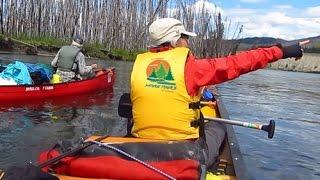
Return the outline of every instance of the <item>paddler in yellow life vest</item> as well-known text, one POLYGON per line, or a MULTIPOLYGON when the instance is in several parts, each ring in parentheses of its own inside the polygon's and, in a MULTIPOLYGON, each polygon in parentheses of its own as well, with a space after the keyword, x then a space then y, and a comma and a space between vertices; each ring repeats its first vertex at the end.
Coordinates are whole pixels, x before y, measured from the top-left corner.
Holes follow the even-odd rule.
POLYGON ((55 68, 57 68, 56 74, 60 76, 62 82, 66 82, 71 81, 91 78, 95 76, 94 70, 92 69, 97 68, 97 64, 93 64, 90 66, 86 66, 85 57, 81 50, 83 46, 83 40, 80 36, 76 35, 73 39, 72 44, 68 46, 63 46, 58 52, 53 60, 52 59, 51 65, 55 68))
POLYGON ((238 53, 227 57, 199 59, 193 56, 189 49, 189 43, 188 38, 197 34, 187 31, 180 20, 170 18, 163 18, 155 21, 149 26, 150 51, 138 55, 134 64, 131 76, 131 95, 133 119, 133 126, 131 133, 133 136, 142 138, 174 140, 196 139, 205 140, 205 148, 207 157, 206 164, 208 166, 212 165, 219 154, 219 148, 225 137, 225 130, 223 125, 215 121, 211 121, 204 123, 201 117, 199 104, 201 88, 205 86, 218 84, 239 77, 240 75, 266 67, 268 63, 284 58, 293 57, 302 58, 302 50, 301 46, 309 42, 302 42, 288 46, 276 45, 238 53))
POLYGON ((200 137, 205 137, 211 141, 204 146, 212 146, 210 153, 213 155, 208 158, 207 166, 211 165, 218 154, 219 148, 224 138, 225 134, 224 126, 216 122, 208 122, 204 130, 204 125, 200 118, 200 108, 196 106, 200 101, 201 95, 200 91, 190 95, 186 87, 185 70, 185 65, 190 53, 188 47, 188 37, 197 35, 191 32, 186 31, 181 22, 175 19, 168 18, 158 20, 151 24, 149 29, 152 48, 146 53, 138 55, 135 62, 131 76, 131 97, 133 108, 133 122, 132 135, 136 137, 155 139, 176 140, 197 139, 200 137))

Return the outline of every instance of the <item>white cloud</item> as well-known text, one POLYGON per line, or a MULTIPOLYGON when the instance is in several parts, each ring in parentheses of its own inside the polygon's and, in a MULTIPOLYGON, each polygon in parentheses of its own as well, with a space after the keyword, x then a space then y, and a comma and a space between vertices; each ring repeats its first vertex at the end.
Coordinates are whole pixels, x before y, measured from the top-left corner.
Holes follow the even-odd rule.
MULTIPOLYGON (((188 9, 188 11, 196 14, 199 14, 199 12, 203 12, 203 10, 208 13, 213 14, 217 14, 219 13, 224 14, 224 12, 222 8, 218 6, 213 3, 209 2, 206 0, 199 0, 194 3, 195 4, 188 5, 187 4, 186 9, 188 9)), ((176 8, 171 8, 167 10, 169 11, 168 12, 169 16, 173 16, 177 14, 178 9, 176 8)))
MULTIPOLYGON (((203 8, 209 12, 213 14, 220 12, 225 20, 226 17, 229 22, 227 22, 230 26, 229 33, 232 34, 237 31, 238 25, 243 25, 243 31, 240 37, 271 37, 284 39, 289 40, 297 39, 315 36, 320 36, 320 6, 311 7, 303 9, 298 7, 294 7, 290 5, 286 4, 275 5, 270 7, 261 9, 241 8, 241 6, 236 6, 233 8, 222 8, 208 1, 204 0, 200 0, 191 6, 191 9, 197 12, 203 8)), ((265 0, 241 0, 241 2, 261 2, 265 0)), ((225 36, 228 37, 228 34, 225 36)))
POLYGON ((316 17, 320 17, 320 6, 315 6, 317 7, 313 7, 307 8, 307 11, 306 11, 309 16, 316 17))
POLYGON ((237 8, 236 8, 234 8, 225 10, 226 11, 226 15, 241 16, 250 16, 250 15, 258 13, 258 11, 254 9, 237 8))
POLYGON ((279 12, 272 12, 261 16, 260 18, 261 18, 260 20, 265 23, 268 23, 272 25, 294 25, 296 23, 294 18, 288 17, 290 16, 285 15, 285 13, 279 12))
POLYGON ((251 37, 255 36, 260 37, 265 36, 284 39, 289 40, 297 39, 320 35, 320 19, 319 15, 316 17, 313 15, 319 11, 318 7, 312 7, 304 9, 297 9, 289 5, 281 5, 273 9, 273 12, 269 12, 268 9, 243 9, 241 8, 225 9, 226 15, 233 21, 241 23, 244 27, 243 34, 242 32, 243 37, 251 37), (285 11, 282 9, 286 9, 285 11))
POLYGON ((205 0, 201 0, 197 1, 193 6, 192 4, 192 8, 196 10, 196 12, 199 12, 203 10, 201 9, 203 9, 209 12, 214 13, 219 13, 219 11, 222 15, 223 13, 223 12, 222 8, 219 7, 214 4, 209 2, 205 0))

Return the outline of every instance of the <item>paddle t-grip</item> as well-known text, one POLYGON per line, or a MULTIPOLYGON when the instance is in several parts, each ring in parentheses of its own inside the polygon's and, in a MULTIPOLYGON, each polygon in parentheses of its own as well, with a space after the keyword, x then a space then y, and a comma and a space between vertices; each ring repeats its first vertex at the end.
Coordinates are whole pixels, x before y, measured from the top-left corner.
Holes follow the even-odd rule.
POLYGON ((268 138, 272 139, 274 135, 275 127, 275 122, 274 120, 270 120, 269 125, 263 125, 261 129, 267 132, 268 132, 268 138))

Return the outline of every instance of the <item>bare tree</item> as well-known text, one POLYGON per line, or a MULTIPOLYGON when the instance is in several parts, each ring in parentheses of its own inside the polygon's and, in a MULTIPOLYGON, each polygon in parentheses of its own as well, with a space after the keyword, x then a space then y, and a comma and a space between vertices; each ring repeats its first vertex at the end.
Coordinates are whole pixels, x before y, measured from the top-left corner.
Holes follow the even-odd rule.
POLYGON ((106 0, 9 0, 1 0, 0 5, 0 15, 1 33, 11 36, 18 36, 25 35, 33 37, 38 37, 43 36, 57 38, 70 38, 76 34, 80 34, 87 42, 104 44, 107 50, 118 49, 125 49, 132 51, 146 48, 148 44, 148 28, 155 19, 165 17, 173 17, 183 21, 187 29, 192 30, 199 35, 191 41, 197 55, 202 57, 211 56, 219 57, 220 56, 233 53, 237 47, 237 43, 234 39, 238 38, 242 30, 241 26, 237 27, 231 38, 226 36, 230 32, 231 21, 224 20, 219 12, 211 12, 203 6, 195 8, 193 4, 200 3, 195 0, 181 0, 177 1, 171 0, 116 0, 114 1, 106 0))

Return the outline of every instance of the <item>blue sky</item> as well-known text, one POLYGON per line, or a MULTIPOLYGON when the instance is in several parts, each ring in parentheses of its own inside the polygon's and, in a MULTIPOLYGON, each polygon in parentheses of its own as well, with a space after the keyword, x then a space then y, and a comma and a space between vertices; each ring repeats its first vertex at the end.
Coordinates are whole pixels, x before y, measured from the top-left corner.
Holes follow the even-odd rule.
POLYGON ((253 0, 200 0, 195 4, 201 4, 205 3, 205 8, 212 8, 217 7, 221 12, 223 17, 227 17, 234 25, 238 23, 244 25, 244 30, 241 36, 244 37, 272 37, 290 40, 316 36, 320 36, 320 0, 253 0))
POLYGON ((213 1, 215 0, 208 0, 213 3, 214 3, 219 6, 223 6, 225 8, 231 8, 239 6, 243 6, 243 8, 261 8, 272 9, 272 6, 281 5, 288 5, 299 8, 311 7, 320 5, 320 1, 318 0, 219 0, 213 1), (265 8, 268 7, 270 8, 265 8))

